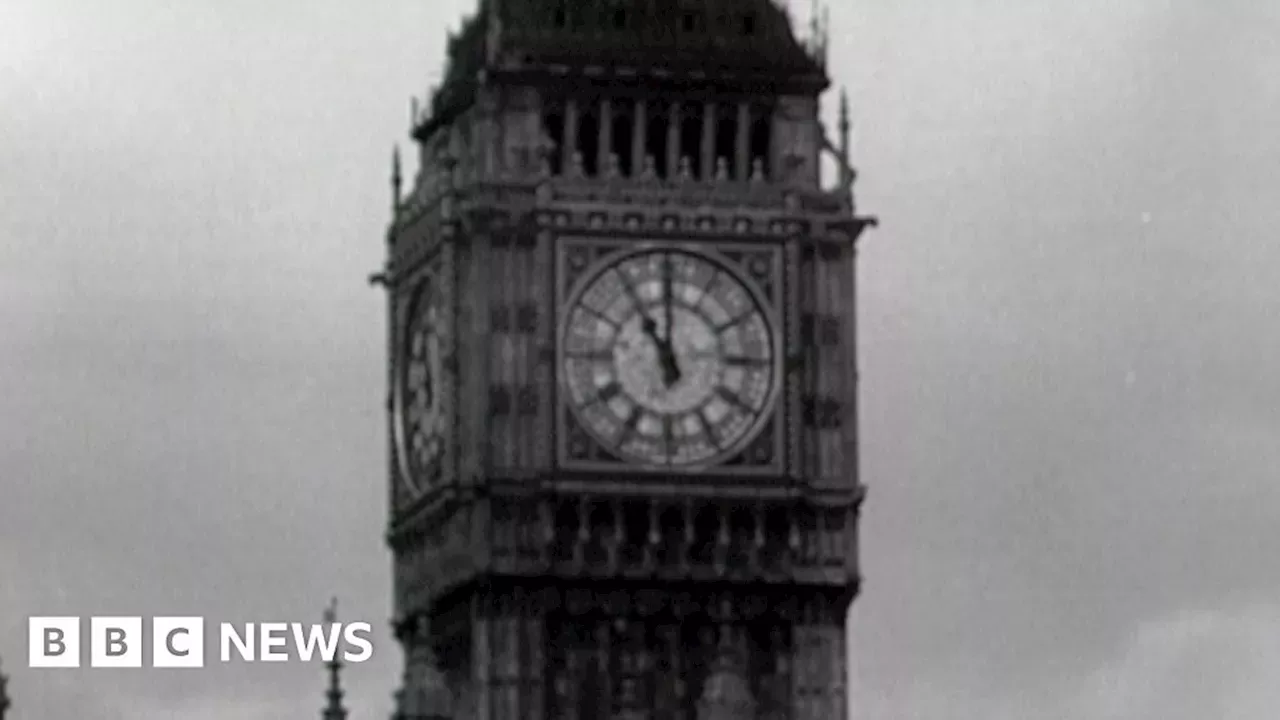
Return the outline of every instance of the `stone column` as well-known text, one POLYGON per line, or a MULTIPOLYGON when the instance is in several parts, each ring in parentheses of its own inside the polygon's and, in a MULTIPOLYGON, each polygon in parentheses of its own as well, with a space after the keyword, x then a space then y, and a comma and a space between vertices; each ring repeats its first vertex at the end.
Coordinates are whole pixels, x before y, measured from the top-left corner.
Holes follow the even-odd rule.
POLYGON ((751 125, 751 109, 748 102, 740 102, 737 108, 737 123, 735 143, 735 149, 736 153, 734 169, 734 180, 749 180, 751 173, 750 141, 751 125))
POLYGON ((565 105, 564 138, 562 145, 562 170, 567 173, 574 166, 574 158, 578 151, 577 145, 579 122, 579 110, 577 100, 569 97, 565 105))
POLYGON ((709 101, 704 104, 703 129, 701 143, 701 168, 700 179, 705 180, 714 179, 716 162, 716 133, 717 107, 715 103, 709 101))
POLYGON ((600 101, 599 112, 598 145, 596 163, 596 175, 605 176, 609 174, 609 169, 614 167, 611 159, 614 155, 613 132, 613 107, 610 99, 606 98, 600 101))
POLYGON ((672 102, 670 109, 668 121, 666 179, 672 179, 677 178, 682 155, 681 140, 682 108, 680 102, 672 102))
POLYGON ((645 168, 648 151, 646 146, 647 140, 648 110, 646 99, 640 99, 635 102, 633 113, 633 127, 632 152, 631 167, 633 176, 639 177, 645 168))

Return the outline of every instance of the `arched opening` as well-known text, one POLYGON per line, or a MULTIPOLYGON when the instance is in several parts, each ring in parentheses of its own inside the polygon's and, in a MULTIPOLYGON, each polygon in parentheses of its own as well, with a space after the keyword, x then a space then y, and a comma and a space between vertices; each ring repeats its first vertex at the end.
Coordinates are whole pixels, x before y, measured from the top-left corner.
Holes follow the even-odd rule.
POLYGON ((727 167, 727 174, 729 179, 740 178, 740 170, 737 165, 738 110, 736 104, 725 103, 715 105, 716 111, 715 154, 715 166, 712 170, 713 177, 718 174, 722 163, 727 167))
POLYGON ((617 101, 612 104, 612 152, 617 156, 619 173, 623 177, 631 177, 635 172, 633 158, 635 123, 636 122, 634 104, 629 101, 617 101))
POLYGON ((660 178, 669 178, 668 157, 668 134, 671 120, 672 102, 650 101, 647 106, 646 137, 646 153, 653 158, 655 174, 660 178))
POLYGON ((580 102, 576 143, 576 147, 581 156, 583 173, 588 176, 596 176, 600 168, 599 136, 600 128, 600 114, 597 100, 593 100, 580 102))
POLYGON ((690 103, 682 106, 680 133, 680 164, 688 163, 692 178, 703 178, 702 157, 701 149, 703 128, 703 108, 700 104, 690 103))
POLYGON ((773 107, 766 105, 754 105, 751 110, 750 145, 750 160, 751 166, 748 170, 749 175, 753 175, 758 168, 762 179, 768 179, 772 172, 772 143, 773 107))
POLYGON ((565 104, 557 99, 544 104, 543 121, 543 131, 552 144, 547 149, 551 175, 563 175, 563 168, 565 133, 565 104))

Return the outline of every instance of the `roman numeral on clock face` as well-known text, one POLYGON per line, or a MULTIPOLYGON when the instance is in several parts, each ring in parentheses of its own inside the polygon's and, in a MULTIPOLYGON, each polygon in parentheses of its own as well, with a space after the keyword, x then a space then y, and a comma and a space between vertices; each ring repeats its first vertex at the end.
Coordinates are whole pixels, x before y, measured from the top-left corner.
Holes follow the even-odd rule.
POLYGON ((740 447, 769 413, 779 380, 774 333, 757 291, 719 259, 676 248, 641 251, 623 255, 596 271, 571 298, 561 336, 562 377, 573 409, 588 431, 612 452, 631 461, 650 465, 677 466, 708 463, 740 447))
POLYGON ((420 282, 407 309, 407 316, 403 328, 402 373, 397 386, 397 433, 400 440, 398 451, 401 457, 400 474, 414 497, 426 490, 426 484, 437 475, 438 462, 444 451, 444 395, 441 383, 444 375, 442 359, 444 349, 441 332, 444 309, 440 289, 429 275, 420 282))

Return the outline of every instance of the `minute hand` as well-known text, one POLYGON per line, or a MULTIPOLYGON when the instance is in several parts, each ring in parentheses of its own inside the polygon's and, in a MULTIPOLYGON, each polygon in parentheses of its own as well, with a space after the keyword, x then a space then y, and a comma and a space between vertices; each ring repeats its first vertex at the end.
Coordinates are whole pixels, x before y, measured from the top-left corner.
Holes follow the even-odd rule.
POLYGON ((674 295, 671 254, 665 254, 663 261, 662 276, 665 330, 665 340, 663 344, 664 358, 664 377, 666 384, 670 386, 679 380, 681 376, 680 370, 676 360, 673 346, 674 338, 674 295))

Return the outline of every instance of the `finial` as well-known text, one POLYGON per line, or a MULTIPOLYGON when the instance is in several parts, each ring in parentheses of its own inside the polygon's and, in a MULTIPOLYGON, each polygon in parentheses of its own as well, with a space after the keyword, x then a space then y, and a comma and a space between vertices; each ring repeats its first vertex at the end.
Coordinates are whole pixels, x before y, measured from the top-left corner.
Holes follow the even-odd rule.
POLYGON ((657 173, 656 160, 653 154, 646 154, 645 156, 643 168, 641 176, 643 180, 651 181, 657 179, 657 173))
POLYGON ((851 122, 848 95, 846 90, 842 88, 840 98, 840 109, 839 128, 841 145, 840 150, 846 161, 850 159, 849 155, 850 147, 849 148, 850 138, 851 122))
POLYGON ((840 97, 839 142, 840 183, 842 187, 850 187, 854 180, 854 174, 852 168, 851 145, 851 123, 847 91, 842 88, 840 97))
POLYGON ((398 210, 402 193, 402 178, 400 153, 398 145, 393 147, 392 170, 392 176, 391 180, 392 188, 392 204, 393 214, 398 210))

